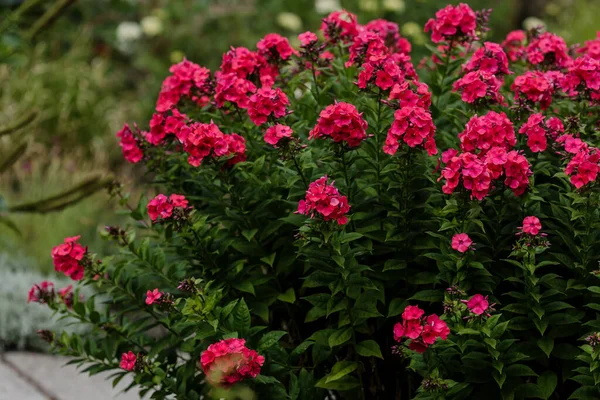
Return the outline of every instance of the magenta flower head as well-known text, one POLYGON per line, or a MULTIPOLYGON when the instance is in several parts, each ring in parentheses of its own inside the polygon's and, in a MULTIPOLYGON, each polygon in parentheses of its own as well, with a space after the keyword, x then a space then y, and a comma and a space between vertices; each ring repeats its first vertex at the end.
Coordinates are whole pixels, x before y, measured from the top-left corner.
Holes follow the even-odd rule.
POLYGON ((438 338, 446 340, 450 332, 447 324, 436 315, 432 314, 426 317, 424 316, 425 312, 417 306, 408 305, 405 309, 402 314, 403 321, 395 324, 393 328, 393 332, 394 340, 400 342, 404 337, 411 339, 408 348, 419 353, 425 352, 427 348, 435 343, 438 338))
POLYGON ((537 217, 533 216, 529 216, 525 217, 522 224, 521 231, 526 234, 533 235, 533 236, 538 235, 542 227, 540 220, 537 217))
POLYGON ((471 312, 477 315, 481 315, 486 312, 489 306, 488 296, 484 296, 480 294, 473 295, 468 301, 463 300, 463 303, 465 303, 471 312))
POLYGON ((156 287, 153 291, 149 290, 147 292, 145 301, 147 305, 151 305, 154 303, 158 302, 158 300, 162 297, 164 293, 160 292, 156 287))
POLYGON ((121 368, 127 371, 132 371, 134 370, 137 359, 136 355, 131 351, 122 354, 120 365, 121 368))
POLYGON ((318 215, 322 217, 324 221, 328 221, 333 220, 337 221, 338 225, 343 225, 347 223, 348 219, 346 215, 350 210, 347 197, 340 194, 337 188, 335 188, 334 183, 328 184, 328 177, 324 176, 319 179, 311 183, 308 188, 305 199, 299 201, 297 213, 307 215, 313 218, 318 215))
POLYGON ((458 233, 458 234, 453 235, 451 244, 453 249, 460 252, 460 253, 464 253, 471 249, 471 247, 473 243, 469 236, 465 233, 458 233))
POLYGON ((52 250, 52 257, 56 272, 62 272, 67 276, 74 280, 79 280, 83 279, 84 273, 84 259, 87 253, 87 248, 78 243, 80 236, 64 238, 64 243, 54 247, 52 250))
POLYGON ((256 351, 246 347, 244 339, 232 338, 228 338, 212 344, 201 354, 200 362, 203 371, 206 375, 207 380, 212 384, 227 387, 248 378, 254 378, 259 374, 265 358, 256 351))

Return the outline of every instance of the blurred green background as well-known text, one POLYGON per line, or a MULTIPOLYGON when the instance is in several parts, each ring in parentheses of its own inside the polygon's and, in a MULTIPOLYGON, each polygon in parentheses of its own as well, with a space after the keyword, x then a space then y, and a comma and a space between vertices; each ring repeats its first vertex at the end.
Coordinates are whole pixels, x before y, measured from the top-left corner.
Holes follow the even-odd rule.
MULTIPOLYGON (((427 52, 428 36, 423 33, 423 24, 440 8, 456 1, 438 0, 80 0, 0 0, 0 127, 17 119, 29 110, 38 109, 36 120, 17 134, 0 138, 0 159, 16 141, 27 141, 27 152, 7 171, 0 174, 0 217, 4 217, 2 205, 34 200, 58 193, 91 174, 114 175, 126 184, 143 180, 143 170, 124 164, 115 136, 124 122, 137 122, 144 128, 152 113, 157 94, 170 65, 179 61, 184 57, 214 70, 220 65, 221 55, 231 46, 253 47, 264 34, 274 31, 289 37, 294 45, 298 33, 319 28, 321 19, 331 11, 343 8, 357 14, 361 24, 378 17, 399 23, 401 33, 413 43, 413 61, 416 65, 427 52), (46 13, 54 7, 61 7, 54 19, 44 20, 46 13)), ((94 253, 103 251, 95 233, 106 225, 121 222, 106 194, 98 193, 65 210, 56 213, 9 215, 18 231, 0 223, 0 259, 11 259, 0 264, 4 279, 31 279, 22 274, 10 274, 12 270, 33 269, 40 277, 53 271, 49 252, 63 237, 81 234, 94 253)), ((543 23, 551 30, 564 36, 569 44, 594 38, 600 26, 600 0, 472 0, 467 2, 475 9, 492 8, 490 39, 499 43, 510 30, 543 23)), ((5 287, 25 287, 8 283, 5 287)))

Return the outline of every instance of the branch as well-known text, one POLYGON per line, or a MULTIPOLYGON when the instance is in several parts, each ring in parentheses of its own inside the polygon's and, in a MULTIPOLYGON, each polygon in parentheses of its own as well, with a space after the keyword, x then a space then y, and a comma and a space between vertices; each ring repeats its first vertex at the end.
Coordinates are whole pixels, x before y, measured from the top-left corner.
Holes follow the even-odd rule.
POLYGON ((15 121, 7 126, 0 128, 0 137, 6 135, 10 134, 26 126, 32 122, 36 117, 38 113, 37 110, 30 110, 25 114, 15 121))
POLYGON ((32 40, 43 30, 51 25, 70 5, 74 4, 76 0, 59 0, 40 17, 26 33, 25 36, 27 39, 32 40))

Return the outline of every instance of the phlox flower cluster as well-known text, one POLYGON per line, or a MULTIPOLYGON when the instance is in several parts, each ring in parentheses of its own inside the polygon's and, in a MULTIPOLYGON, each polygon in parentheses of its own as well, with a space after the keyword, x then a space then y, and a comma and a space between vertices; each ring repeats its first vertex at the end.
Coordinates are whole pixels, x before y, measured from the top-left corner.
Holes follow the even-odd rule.
POLYGON ((259 374, 265 359, 254 350, 249 349, 245 345, 245 340, 236 338, 228 338, 212 344, 201 354, 200 363, 208 381, 214 385, 230 386, 247 378, 254 378, 259 374))
POLYGON ((429 109, 431 105, 431 94, 427 84, 411 80, 406 80, 399 84, 395 84, 390 91, 389 100, 397 100, 400 107, 406 107, 411 106, 416 107, 420 107, 424 109, 429 109))
MULTIPOLYGON (((69 285, 66 287, 58 290, 58 299, 64 303, 69 309, 73 307, 74 301, 73 285, 69 285)), ((83 300, 83 298, 81 295, 81 300, 83 300)))
POLYGON ((467 63, 463 67, 464 72, 471 72, 479 70, 482 70, 495 75, 504 75, 513 73, 509 69, 507 55, 499 44, 491 42, 485 42, 482 47, 476 50, 467 63))
POLYGON ((545 73, 540 71, 526 71, 523 75, 517 76, 511 88, 515 94, 515 101, 522 99, 531 102, 535 104, 539 103, 542 109, 547 109, 552 102, 553 96, 555 92, 555 74, 548 72, 545 73))
POLYGON ((516 143, 516 139, 513 125, 504 112, 489 111, 488 113, 480 117, 476 115, 471 118, 466 125, 465 130, 458 135, 460 142, 461 151, 472 152, 479 150, 484 153, 494 147, 501 147, 507 149, 512 148, 516 143))
POLYGON ((343 102, 338 102, 328 106, 321 111, 316 125, 309 133, 309 139, 320 138, 322 139, 330 137, 335 143, 345 143, 351 147, 356 147, 367 137, 366 132, 368 125, 361 113, 359 113, 355 106, 351 104, 343 102))
POLYGON ((275 33, 269 33, 257 43, 257 47, 259 54, 266 58, 271 63, 277 64, 282 61, 288 60, 292 55, 298 53, 291 46, 287 38, 275 33))
POLYGON ((487 196, 489 192, 494 186, 494 181, 504 177, 504 184, 513 191, 516 196, 523 194, 529 185, 529 177, 532 173, 526 157, 514 150, 509 151, 501 147, 493 147, 484 154, 477 155, 469 152, 460 153, 455 149, 449 149, 442 154, 442 161, 445 165, 439 179, 446 179, 442 189, 445 194, 452 194, 462 181, 463 187, 470 192, 472 198, 481 200, 487 196))
POLYGON ((231 157, 228 161, 228 165, 233 165, 246 159, 245 152, 246 148, 245 139, 241 136, 234 133, 230 134, 225 134, 221 132, 217 125, 211 122, 207 124, 201 123, 191 123, 185 130, 185 134, 179 139, 183 142, 184 149, 188 154, 188 163, 193 166, 198 167, 206 157, 214 158, 231 157))
POLYGON ((397 53, 392 55, 383 55, 372 57, 367 62, 363 63, 358 76, 358 80, 357 84, 359 88, 364 89, 372 83, 382 90, 389 90, 393 85, 402 83, 407 79, 416 79, 417 75, 410 61, 410 56, 403 54, 397 53))
POLYGON ((353 40, 360 30, 360 26, 357 20, 357 16, 345 10, 339 10, 331 13, 325 18, 322 20, 321 29, 326 39, 332 42, 336 42, 340 40, 347 43, 353 40))
POLYGON ((185 209, 188 208, 188 202, 184 195, 172 194, 168 197, 163 194, 159 194, 148 203, 147 207, 148 215, 152 221, 171 219, 175 208, 185 209))
POLYGON ((53 300, 55 296, 54 285, 51 281, 43 281, 38 284, 34 284, 31 288, 28 293, 28 298, 27 303, 34 302, 46 304, 53 300))
POLYGON ((172 74, 164 80, 158 98, 156 106, 156 111, 160 113, 167 111, 177 106, 182 98, 189 98, 195 103, 202 106, 209 102, 209 96, 212 92, 212 86, 210 70, 185 59, 179 63, 171 66, 170 71, 172 74))
POLYGON ((429 19, 425 26, 425 32, 431 32, 431 39, 434 43, 438 43, 442 41, 451 42, 463 42, 476 39, 477 15, 467 4, 461 3, 457 6, 449 5, 444 8, 437 11, 434 18, 429 19))
POLYGON ((402 141, 412 148, 422 145, 427 151, 429 155, 433 155, 437 154, 437 147, 434 139, 435 129, 431 115, 426 109, 416 106, 405 106, 400 109, 395 111, 393 123, 388 131, 385 143, 383 149, 385 153, 393 155, 397 152, 402 141))
POLYGON ((241 109, 246 109, 248 106, 250 96, 256 91, 256 87, 252 82, 233 73, 222 73, 218 71, 215 75, 216 79, 216 86, 214 99, 217 106, 220 108, 224 106, 227 101, 241 109))
POLYGON ((275 125, 270 127, 266 130, 264 137, 265 142, 277 148, 280 141, 285 138, 292 138, 293 130, 288 126, 280 124, 275 125))
POLYGON ((410 349, 420 353, 424 353, 428 347, 434 344, 438 338, 445 341, 451 332, 445 321, 441 320, 438 315, 432 314, 426 317, 424 316, 425 312, 417 306, 408 305, 402 313, 402 321, 395 324, 393 330, 394 340, 400 342, 404 338, 412 339, 408 346, 410 349))
POLYGON ((127 123, 123 127, 116 135, 120 140, 119 144, 122 150, 123 155, 126 160, 131 163, 138 163, 143 157, 143 152, 141 148, 138 143, 138 141, 127 123))
POLYGON ((248 114, 251 120, 258 126, 259 126, 267 122, 268 117, 273 116, 273 118, 280 118, 286 115, 286 108, 289 104, 288 96, 279 88, 272 89, 274 88, 263 87, 250 97, 250 101, 248 107, 248 114))
POLYGON ((305 32, 298 35, 298 40, 300 41, 302 49, 303 48, 308 49, 318 42, 318 36, 314 33, 310 31, 305 32))
POLYGON ((564 131, 564 127, 561 121, 556 117, 551 117, 545 120, 543 115, 540 113, 536 113, 530 115, 526 123, 519 129, 519 133, 527 135, 527 144, 532 152, 541 152, 546 150, 549 138, 554 140, 564 131))
POLYGON ((87 248, 78 243, 80 236, 66 237, 63 243, 57 246, 52 249, 52 256, 54 267, 57 272, 62 272, 67 276, 74 280, 81 280, 84 275, 85 258, 87 253, 87 248))
POLYGON ((310 184, 306 193, 305 199, 299 201, 297 213, 310 216, 311 219, 318 215, 325 221, 335 220, 339 225, 343 225, 347 223, 348 219, 346 215, 350 210, 347 197, 340 194, 334 183, 328 184, 328 177, 324 176, 310 184))
POLYGON ((568 49, 564 39, 559 36, 549 32, 544 32, 537 37, 533 38, 527 46, 525 52, 528 62, 533 65, 538 65, 542 64, 549 67, 562 68, 567 66, 571 59, 568 53, 568 49))
POLYGON ((244 104, 243 95, 249 92, 253 93, 256 89, 256 85, 272 86, 279 73, 279 65, 288 60, 295 51, 291 47, 287 39, 275 34, 268 34, 257 43, 258 51, 252 51, 244 47, 232 48, 223 55, 220 70, 215 73, 217 87, 215 97, 218 107, 222 107, 224 101, 232 101, 227 98, 235 99, 234 104, 241 108, 246 108, 239 104, 244 104), (234 79, 234 76, 242 80, 234 79))
POLYGON ((377 19, 369 22, 362 27, 366 30, 373 32, 380 36, 383 40, 385 45, 389 50, 390 52, 395 53, 410 54, 412 46, 408 40, 400 35, 398 24, 382 19, 377 19))
POLYGON ((369 83, 374 83, 383 90, 389 90, 394 83, 401 83, 407 78, 416 80, 418 78, 411 61, 410 54, 411 47, 407 40, 400 36, 398 25, 389 21, 381 19, 372 21, 363 27, 361 31, 355 36, 349 49, 349 58, 345 65, 347 66, 356 65, 361 67, 358 79, 358 85, 361 89, 365 89, 369 83))
POLYGON ((483 70, 477 70, 468 73, 454 83, 453 87, 453 91, 461 93, 461 97, 464 102, 472 104, 484 102, 504 104, 504 99, 499 90, 502 85, 502 81, 493 74, 483 70))
POLYGON ((501 44, 511 62, 516 62, 523 59, 525 55, 525 44, 527 40, 527 35, 525 31, 521 30, 516 30, 508 33, 505 39, 501 44))
POLYGON ((44 304, 54 303, 57 299, 69 308, 72 308, 73 304, 73 286, 70 285, 55 292, 54 285, 51 281, 42 281, 41 283, 32 285, 28 293, 28 303, 33 302, 44 304))
POLYGON ((188 116, 179 112, 176 108, 164 113, 154 113, 149 123, 149 131, 144 134, 146 141, 155 146, 160 145, 168 134, 173 135, 180 139, 180 132, 189 120, 188 116))
POLYGON ((588 54, 576 59, 569 65, 568 69, 560 83, 560 85, 564 92, 571 97, 584 96, 596 103, 600 103, 600 59, 591 58, 588 54))
POLYGON ((388 53, 388 49, 385 45, 383 38, 376 33, 368 30, 364 30, 354 37, 353 42, 349 49, 349 57, 344 66, 349 67, 355 64, 359 65, 366 61, 370 61, 374 57, 380 57, 388 53))
POLYGON ((136 368, 137 356, 131 351, 126 352, 128 353, 123 353, 121 357, 121 360, 119 365, 121 369, 128 371, 132 371, 136 368))
POLYGON ((566 175, 570 177, 570 182, 578 189, 595 182, 600 171, 600 149, 591 146, 584 142, 580 139, 571 135, 566 134, 558 137, 557 142, 563 145, 565 151, 571 157, 565 169, 566 175))
POLYGON ((584 45, 577 49, 577 53, 581 54, 586 55, 596 60, 600 60, 600 31, 598 31, 596 39, 589 40, 584 42, 584 45))

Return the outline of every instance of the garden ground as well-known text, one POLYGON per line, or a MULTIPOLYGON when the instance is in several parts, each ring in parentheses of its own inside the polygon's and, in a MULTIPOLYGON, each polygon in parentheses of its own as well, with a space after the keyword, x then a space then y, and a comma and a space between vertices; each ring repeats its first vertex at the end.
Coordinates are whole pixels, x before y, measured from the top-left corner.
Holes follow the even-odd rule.
POLYGON ((90 400, 105 400, 109 399, 124 400, 139 399, 134 391, 126 393, 120 392, 131 382, 125 377, 114 389, 105 379, 110 373, 100 374, 90 377, 85 374, 80 374, 74 366, 66 365, 68 359, 64 357, 59 357, 35 353, 15 352, 0 354, 0 400, 74 400, 84 398, 90 400))

